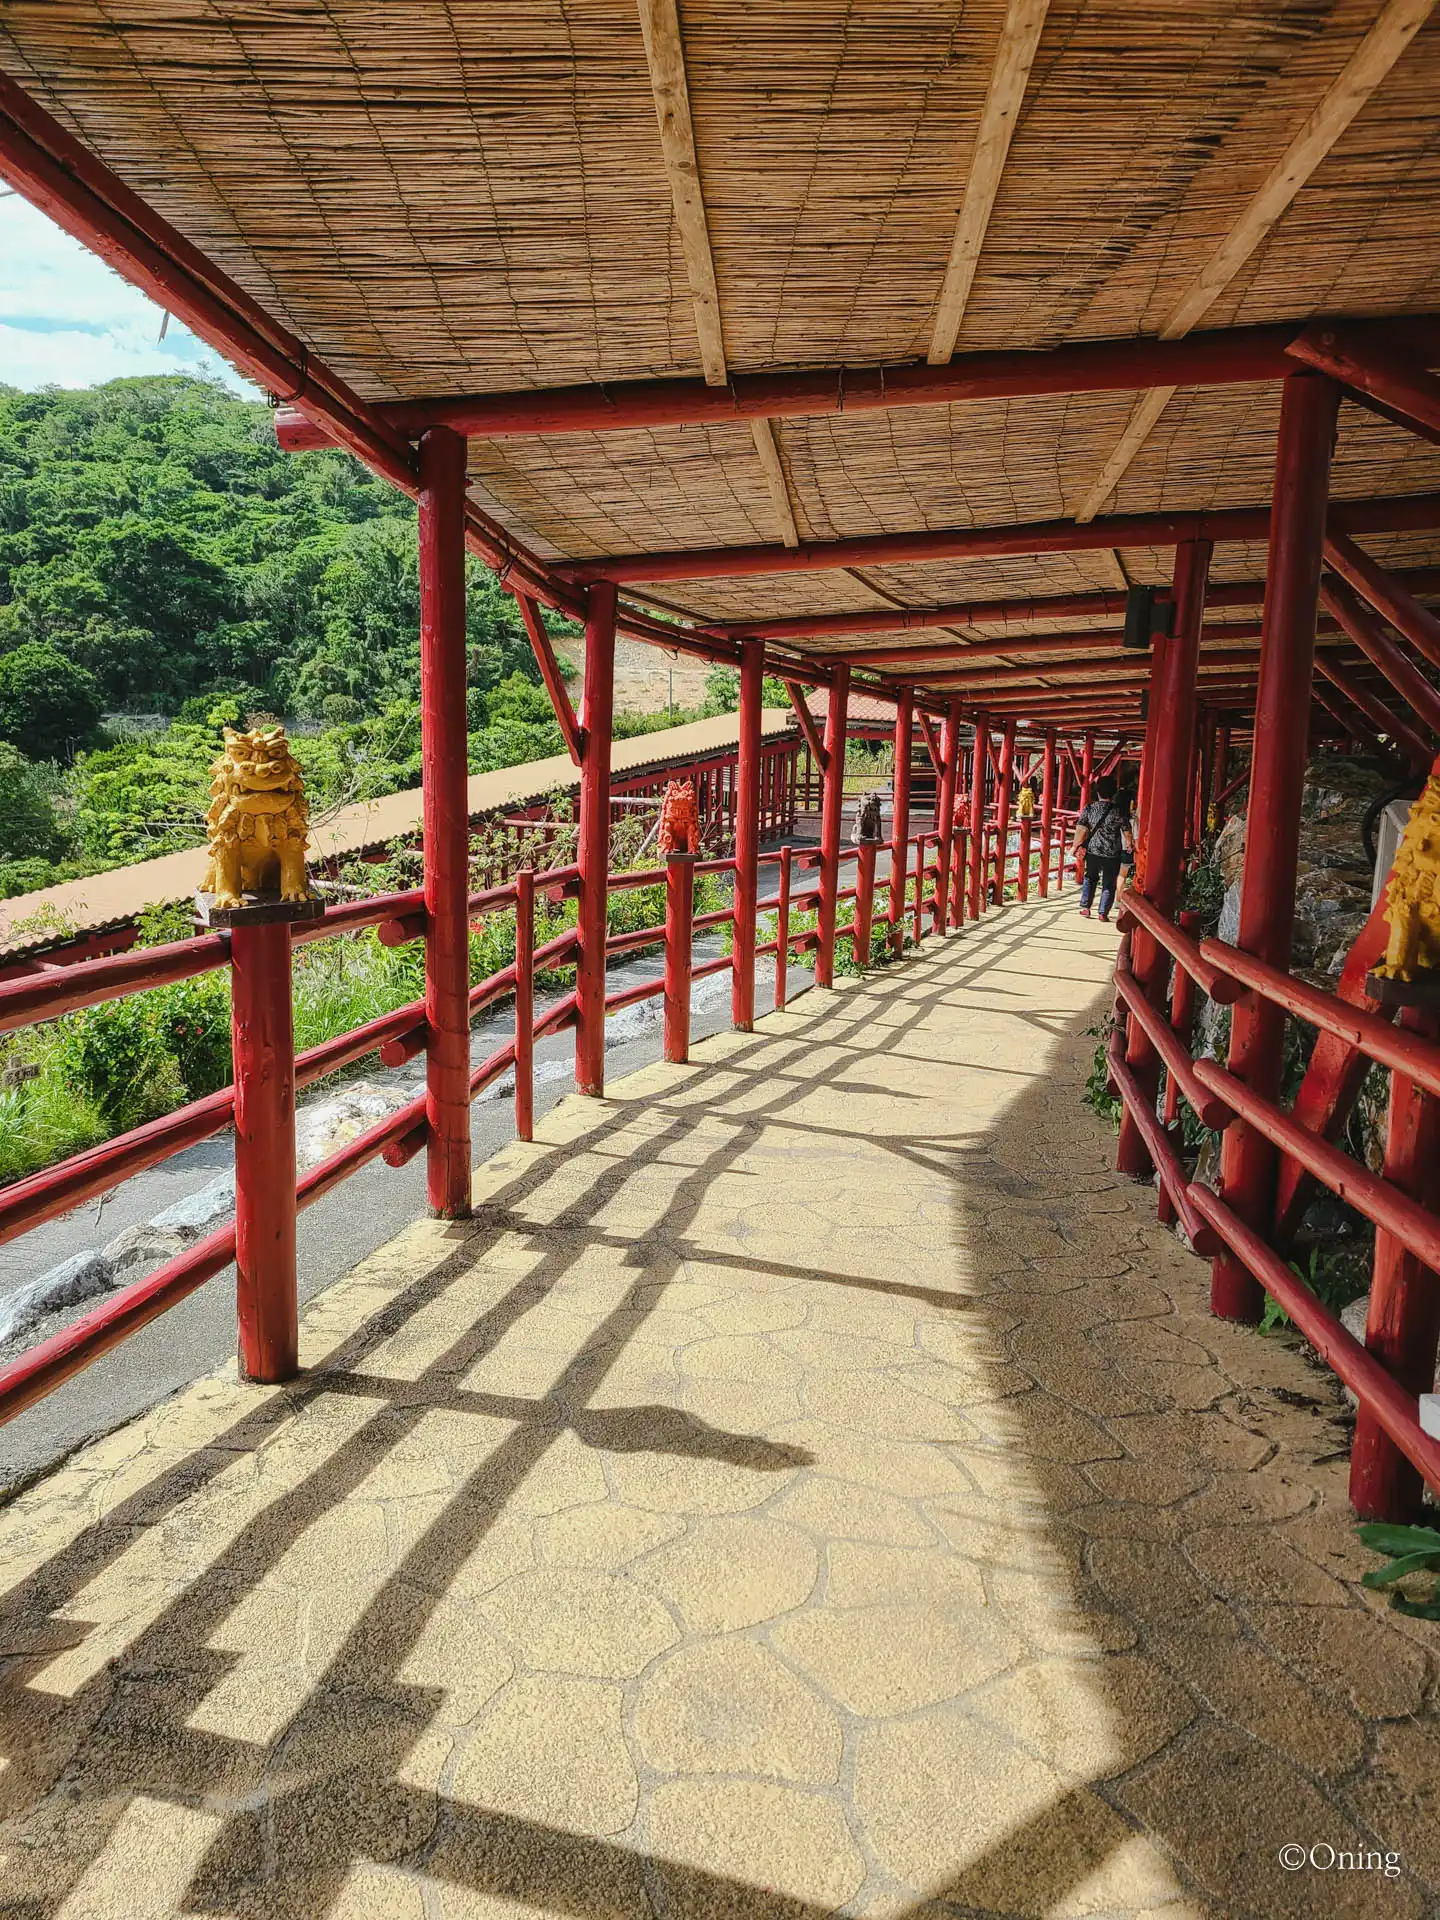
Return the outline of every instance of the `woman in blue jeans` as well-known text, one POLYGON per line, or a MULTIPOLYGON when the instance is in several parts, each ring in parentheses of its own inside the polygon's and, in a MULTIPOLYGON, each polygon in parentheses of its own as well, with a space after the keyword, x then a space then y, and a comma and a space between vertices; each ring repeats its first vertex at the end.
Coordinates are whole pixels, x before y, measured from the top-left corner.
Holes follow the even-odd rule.
POLYGON ((1096 782, 1096 796, 1077 819, 1071 849, 1085 848, 1085 865, 1079 912, 1089 919, 1092 901, 1098 889, 1098 917, 1108 922, 1122 864, 1128 864, 1133 858, 1133 831, 1127 796, 1120 792, 1113 776, 1096 782))

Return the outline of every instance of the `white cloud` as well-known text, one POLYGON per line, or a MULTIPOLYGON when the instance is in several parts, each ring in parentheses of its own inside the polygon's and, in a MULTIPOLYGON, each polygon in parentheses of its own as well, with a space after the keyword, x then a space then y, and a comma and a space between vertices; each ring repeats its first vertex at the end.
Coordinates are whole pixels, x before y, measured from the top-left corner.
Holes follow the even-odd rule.
POLYGON ((162 310, 18 195, 0 199, 0 383, 29 389, 48 384, 83 388, 121 376, 207 371, 217 375, 236 391, 252 395, 252 389, 223 359, 172 317, 160 342, 162 310))

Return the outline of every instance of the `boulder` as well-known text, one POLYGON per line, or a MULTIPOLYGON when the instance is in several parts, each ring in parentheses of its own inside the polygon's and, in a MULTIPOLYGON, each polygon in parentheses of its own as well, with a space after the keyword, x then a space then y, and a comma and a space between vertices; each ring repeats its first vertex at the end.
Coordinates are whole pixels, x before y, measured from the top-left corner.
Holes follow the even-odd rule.
POLYGON ((74 1255, 50 1269, 0 1302, 0 1342, 11 1340, 27 1332, 50 1314, 81 1303, 108 1290, 112 1283, 109 1263, 102 1253, 89 1249, 74 1255))
POLYGON ((140 1278, 154 1267, 182 1252, 197 1235, 177 1228, 162 1228, 151 1222, 142 1222, 124 1230, 104 1246, 102 1256, 108 1264, 110 1286, 118 1287, 140 1278))
POLYGON ((163 1232, 173 1231, 192 1241, 211 1231, 233 1212, 235 1204, 235 1179, 233 1170, 220 1175, 193 1193, 153 1216, 149 1226, 163 1232))

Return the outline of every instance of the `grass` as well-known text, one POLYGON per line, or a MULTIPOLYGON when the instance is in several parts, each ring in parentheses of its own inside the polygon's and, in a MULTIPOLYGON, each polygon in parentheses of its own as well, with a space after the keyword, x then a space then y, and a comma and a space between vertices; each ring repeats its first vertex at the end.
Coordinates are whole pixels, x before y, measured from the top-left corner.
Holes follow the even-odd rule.
POLYGON ((79 1152, 107 1137, 108 1130, 96 1104, 67 1084, 60 1075, 43 1067, 38 1077, 0 1089, 0 1185, 17 1180, 39 1168, 79 1152))

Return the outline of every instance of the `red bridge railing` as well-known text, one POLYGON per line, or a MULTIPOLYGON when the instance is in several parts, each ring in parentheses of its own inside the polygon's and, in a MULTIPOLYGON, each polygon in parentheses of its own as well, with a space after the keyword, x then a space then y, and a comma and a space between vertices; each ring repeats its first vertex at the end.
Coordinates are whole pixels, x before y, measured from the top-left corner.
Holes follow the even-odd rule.
MULTIPOLYGON (((236 1125, 236 1218, 0 1369, 0 1422, 12 1418, 237 1261, 237 1237, 248 1231, 293 1240, 295 1216, 375 1158, 401 1167, 428 1143, 427 1095, 422 1092, 316 1166, 277 1184, 267 1142, 248 1156, 239 1124, 251 1077, 284 1089, 285 1101, 265 1112, 288 1137, 293 1170, 293 1092, 374 1054, 393 1068, 425 1051, 429 1029, 420 999, 287 1058, 268 1057, 240 1032, 236 994, 236 1083, 0 1190, 0 1243, 8 1242, 178 1151, 236 1125)), ((577 994, 570 990, 537 1015, 535 975, 575 965, 581 936, 576 928, 536 946, 536 894, 554 899, 578 895, 581 871, 574 865, 537 873, 524 868, 507 883, 468 895, 470 923, 489 912, 515 912, 515 960, 468 990, 470 1020, 509 998, 515 1007, 512 1037, 469 1071, 471 1097, 513 1070, 516 1134, 527 1140, 534 1130, 534 1043, 577 1024, 577 994)), ((877 930, 892 949, 960 925, 966 916, 968 836, 957 815, 948 835, 926 830, 909 836, 891 883, 877 899, 875 844, 843 848, 836 859, 835 906, 850 909, 834 938, 850 942, 859 964, 869 963, 877 930)), ((665 922, 607 936, 606 961, 661 947, 663 973, 605 994, 607 1013, 663 995, 665 1057, 686 1060, 693 982, 738 967, 735 953, 695 961, 694 937, 736 923, 735 907, 694 914, 694 880, 701 873, 735 875, 737 860, 672 854, 662 866, 608 875, 609 893, 664 884, 665 922)), ((0 984, 0 1033, 235 964, 235 936, 211 933, 80 963, 0 984)), ((794 916, 821 905, 824 852, 788 847, 758 855, 757 867, 777 880, 773 897, 756 901, 756 922, 774 916, 775 935, 752 946, 754 954, 775 959, 775 1007, 788 1001, 790 960, 821 948, 822 929, 794 926, 794 916)), ((293 1263, 241 1259, 236 1285, 242 1368, 250 1377, 278 1377, 299 1336, 293 1263)), ((323 917, 292 929, 295 946, 372 927, 387 946, 420 939, 427 928, 424 895, 415 889, 326 908, 323 917)), ((288 972, 272 985, 288 1014, 288 972)), ((288 1016, 273 1031, 289 1034, 288 1016)))
POLYGON ((1351 1499, 1361 1513, 1396 1518, 1411 1510, 1415 1485, 1397 1468, 1402 1460, 1433 1487, 1440 1487, 1440 1439, 1421 1425, 1418 1394, 1430 1390, 1440 1305, 1440 1189, 1436 1185, 1440 1103, 1440 1045, 1428 1015, 1399 1026, 1215 938, 1196 939, 1192 915, 1175 924, 1132 887, 1121 896, 1123 940, 1115 974, 1116 1020, 1108 1050, 1109 1077, 1159 1176, 1162 1217, 1178 1217, 1195 1249, 1210 1256, 1228 1250, 1246 1267, 1355 1396, 1360 1409, 1351 1470, 1351 1499), (1390 1073, 1389 1124, 1384 1168, 1377 1174, 1329 1138, 1213 1060, 1193 1057, 1191 1031, 1196 992, 1232 1006, 1250 995, 1338 1040, 1360 1060, 1390 1073), (1359 1341, 1287 1262, 1286 1206, 1279 1200, 1267 1222, 1247 1221, 1223 1196, 1188 1173, 1178 1145, 1177 1101, 1183 1098, 1206 1127, 1219 1132, 1244 1125, 1270 1143, 1281 1156, 1280 1194, 1291 1189, 1296 1171, 1318 1182, 1374 1225, 1376 1232, 1369 1338, 1359 1341), (1145 992, 1129 964, 1130 928, 1148 933, 1172 962, 1168 1015, 1145 992), (1167 1070, 1162 1113, 1126 1060, 1131 1023, 1139 1027, 1167 1070))

